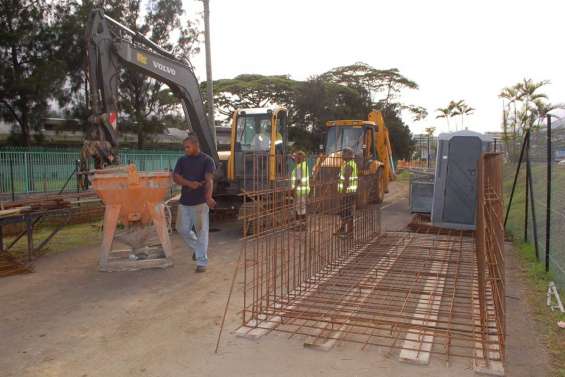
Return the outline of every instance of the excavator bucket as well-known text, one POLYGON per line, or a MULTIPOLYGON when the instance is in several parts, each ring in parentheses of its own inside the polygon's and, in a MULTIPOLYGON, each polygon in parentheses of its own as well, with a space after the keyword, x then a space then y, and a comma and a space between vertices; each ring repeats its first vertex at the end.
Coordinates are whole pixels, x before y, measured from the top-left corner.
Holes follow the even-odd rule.
POLYGON ((99 265, 101 271, 114 271, 133 270, 147 268, 164 268, 172 265, 171 254, 171 245, 163 201, 171 185, 170 172, 138 172, 134 164, 96 171, 92 180, 92 187, 105 205, 105 211, 103 227, 103 239, 101 248, 99 265), (148 234, 151 230, 151 225, 153 225, 158 237, 160 244, 159 248, 150 247, 142 242, 149 238, 148 234), (112 251, 112 246, 115 238, 130 246, 130 250, 112 251), (123 236, 115 234, 119 223, 124 226, 123 236), (124 251, 129 255, 123 259, 124 251))

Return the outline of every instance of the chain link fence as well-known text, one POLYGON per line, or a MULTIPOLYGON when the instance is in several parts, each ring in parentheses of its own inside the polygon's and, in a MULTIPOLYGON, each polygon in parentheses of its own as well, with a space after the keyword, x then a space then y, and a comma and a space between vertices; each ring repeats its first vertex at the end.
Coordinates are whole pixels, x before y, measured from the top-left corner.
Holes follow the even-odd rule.
POLYGON ((552 118, 539 127, 527 132, 514 143, 508 142, 506 146, 506 160, 504 172, 504 187, 507 203, 506 228, 514 238, 531 244, 538 259, 545 267, 560 288, 565 290, 565 122, 552 118))

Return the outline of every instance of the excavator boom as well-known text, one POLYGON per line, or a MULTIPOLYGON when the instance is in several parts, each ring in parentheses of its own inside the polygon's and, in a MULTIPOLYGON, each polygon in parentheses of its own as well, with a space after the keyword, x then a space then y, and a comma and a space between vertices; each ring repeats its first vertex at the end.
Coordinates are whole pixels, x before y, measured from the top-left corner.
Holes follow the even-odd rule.
POLYGON ((118 88, 120 68, 124 68, 138 72, 166 84, 181 102, 189 127, 199 139, 202 151, 211 156, 217 163, 219 159, 217 149, 211 129, 208 123, 199 89, 199 84, 189 62, 177 58, 171 53, 163 49, 139 33, 133 31, 104 14, 103 10, 97 9, 91 12, 86 33, 89 83, 91 88, 91 100, 92 114, 90 122, 95 130, 86 137, 84 157, 94 157, 100 167, 117 162, 118 134, 117 124, 118 106, 118 88))

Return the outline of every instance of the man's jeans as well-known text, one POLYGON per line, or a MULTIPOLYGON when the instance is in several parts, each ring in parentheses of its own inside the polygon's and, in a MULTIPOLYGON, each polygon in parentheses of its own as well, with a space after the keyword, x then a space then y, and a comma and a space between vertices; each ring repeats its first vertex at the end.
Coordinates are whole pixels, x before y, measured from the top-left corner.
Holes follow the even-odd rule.
POLYGON ((209 206, 205 203, 193 206, 187 206, 180 204, 178 207, 180 224, 176 225, 177 230, 187 245, 192 248, 196 256, 197 266, 207 266, 208 262, 207 252, 209 232, 209 206), (192 231, 193 225, 196 232, 192 231))

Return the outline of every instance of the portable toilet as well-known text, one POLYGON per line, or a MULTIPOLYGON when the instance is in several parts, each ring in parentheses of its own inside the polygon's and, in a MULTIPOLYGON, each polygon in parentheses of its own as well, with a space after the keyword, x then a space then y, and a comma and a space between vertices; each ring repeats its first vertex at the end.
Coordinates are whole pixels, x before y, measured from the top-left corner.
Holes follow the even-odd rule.
POLYGON ((481 153, 490 151, 493 142, 492 138, 483 134, 467 130, 450 133, 443 133, 438 136, 438 146, 436 158, 436 166, 431 217, 432 224, 440 227, 464 230, 475 230, 475 214, 477 198, 477 171, 478 163, 481 153))

